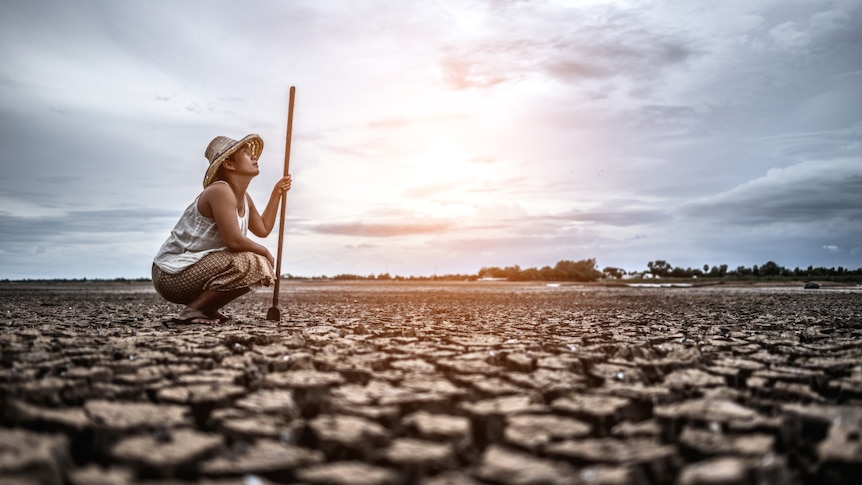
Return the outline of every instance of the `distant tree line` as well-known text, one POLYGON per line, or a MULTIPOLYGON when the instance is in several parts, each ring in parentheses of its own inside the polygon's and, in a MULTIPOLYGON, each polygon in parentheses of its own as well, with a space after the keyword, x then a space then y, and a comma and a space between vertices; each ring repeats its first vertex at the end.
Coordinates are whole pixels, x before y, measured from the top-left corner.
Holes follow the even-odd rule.
MULTIPOLYGON (((760 279, 791 279, 818 280, 842 282, 862 282, 862 268, 852 269, 841 267, 827 267, 786 268, 772 261, 750 267, 738 266, 733 270, 726 264, 711 266, 705 263, 702 268, 675 267, 665 260, 648 261, 645 271, 627 271, 621 268, 609 267, 599 270, 594 258, 577 261, 563 260, 557 262, 554 266, 534 267, 522 269, 519 265, 502 267, 483 267, 475 274, 450 274, 427 276, 402 276, 385 273, 364 275, 350 274, 339 274, 333 277, 323 275, 311 277, 297 276, 289 274, 282 275, 282 279, 324 280, 425 281, 476 281, 482 279, 514 281, 557 281, 592 282, 604 279, 643 278, 703 278, 737 280, 760 279)), ((150 281, 150 278, 135 278, 93 279, 82 278, 78 279, 27 279, 14 281, 95 282, 122 282, 129 283, 150 281)), ((10 279, 0 279, 0 282, 10 282, 10 279)))
MULTIPOLYGON (((518 265, 503 267, 482 267, 477 274, 452 274, 415 277, 392 276, 388 273, 364 276, 353 274, 341 274, 334 276, 333 280, 421 281, 474 281, 482 279, 493 279, 511 281, 570 281, 587 282, 596 281, 604 277, 603 273, 597 269, 595 258, 578 261, 560 260, 554 267, 546 266, 539 268, 534 267, 523 269, 518 265)), ((319 279, 330 279, 322 275, 319 279)), ((291 274, 285 278, 294 278, 291 274)))
POLYGON ((534 267, 525 269, 521 269, 518 265, 501 268, 495 267, 482 267, 478 273, 478 278, 503 278, 510 281, 570 281, 587 282, 599 280, 603 277, 603 273, 597 269, 595 258, 575 261, 564 260, 558 261, 554 267, 546 266, 539 269, 534 267))
POLYGON ((288 274, 282 275, 282 279, 315 280, 355 281, 365 280, 382 281, 476 281, 479 277, 474 274, 450 274, 426 276, 411 276, 391 275, 388 273, 373 274, 363 275, 347 273, 343 273, 331 277, 324 275, 309 277, 299 276, 288 274))
MULTIPOLYGON (((388 273, 364 276, 352 274, 340 274, 332 278, 320 275, 319 279, 350 280, 406 281, 474 281, 482 279, 490 279, 510 281, 557 281, 592 282, 604 279, 643 278, 703 278, 737 280, 744 280, 756 278, 822 280, 851 282, 862 281, 862 268, 854 270, 842 267, 830 268, 809 266, 804 269, 798 267, 791 269, 783 267, 772 261, 750 267, 738 266, 734 269, 725 264, 711 266, 705 263, 701 268, 675 267, 665 260, 648 261, 646 270, 638 271, 627 271, 621 268, 606 267, 599 271, 594 258, 576 261, 566 260, 559 261, 553 266, 522 268, 517 265, 502 267, 482 267, 477 274, 452 274, 428 276, 393 276, 388 273)), ((295 278, 288 274, 286 278, 295 278)))
MULTIPOLYGON (((754 265, 750 267, 738 266, 734 269, 730 269, 726 264, 711 266, 706 264, 701 268, 688 268, 674 267, 665 260, 648 261, 647 272, 654 277, 665 278, 684 278, 703 277, 737 279, 766 278, 828 279, 838 281, 844 280, 851 281, 862 279, 862 267, 854 270, 842 266, 829 268, 809 266, 804 269, 797 267, 790 269, 782 266, 773 261, 769 261, 761 265, 754 265)), ((605 268, 605 274, 610 270, 615 270, 615 268, 605 268)))

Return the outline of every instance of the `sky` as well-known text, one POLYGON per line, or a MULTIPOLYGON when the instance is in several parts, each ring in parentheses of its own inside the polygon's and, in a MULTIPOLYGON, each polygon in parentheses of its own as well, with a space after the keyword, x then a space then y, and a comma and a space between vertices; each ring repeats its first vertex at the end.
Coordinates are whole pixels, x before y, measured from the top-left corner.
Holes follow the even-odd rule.
MULTIPOLYGON (((181 214, 202 190, 206 145, 218 134, 237 139, 254 132, 265 140, 260 172, 248 191, 261 208, 283 170, 289 87, 296 86, 290 166, 294 186, 288 195, 282 273, 303 276, 476 274, 482 267, 537 267, 594 258, 598 267, 645 270, 649 261, 664 260, 674 267, 750 266, 772 261, 784 267, 862 267, 862 0, 502 0, 90 1, 5 0, 0 5, 0 279, 149 277, 153 257, 181 214)), ((277 229, 261 243, 277 253, 277 229)))

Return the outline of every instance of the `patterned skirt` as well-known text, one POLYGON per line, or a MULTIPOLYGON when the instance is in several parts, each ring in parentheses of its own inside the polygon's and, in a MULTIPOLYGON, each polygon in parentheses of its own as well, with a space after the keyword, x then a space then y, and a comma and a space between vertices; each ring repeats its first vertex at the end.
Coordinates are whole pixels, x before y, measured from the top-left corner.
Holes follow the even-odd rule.
POLYGON ((181 304, 187 304, 193 301, 202 293, 209 290, 226 291, 264 286, 270 286, 274 281, 274 271, 272 266, 264 256, 250 252, 233 252, 225 250, 208 254, 197 263, 176 274, 167 273, 153 263, 152 270, 152 278, 155 289, 162 297, 171 302, 181 304))

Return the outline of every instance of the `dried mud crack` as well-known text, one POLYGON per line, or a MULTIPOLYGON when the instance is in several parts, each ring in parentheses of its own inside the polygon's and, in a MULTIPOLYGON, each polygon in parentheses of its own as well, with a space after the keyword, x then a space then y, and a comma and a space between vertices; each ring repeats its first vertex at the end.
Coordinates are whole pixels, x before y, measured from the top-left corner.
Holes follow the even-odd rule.
POLYGON ((494 284, 290 284, 283 288, 283 322, 266 322, 267 294, 250 295, 228 309, 236 322, 214 326, 162 324, 177 308, 164 302, 143 284, 85 284, 44 285, 4 283, 0 285, 0 483, 52 484, 227 483, 468 485, 473 484, 851 484, 862 478, 862 292, 855 288, 808 291, 797 288, 727 288, 646 289, 494 284))

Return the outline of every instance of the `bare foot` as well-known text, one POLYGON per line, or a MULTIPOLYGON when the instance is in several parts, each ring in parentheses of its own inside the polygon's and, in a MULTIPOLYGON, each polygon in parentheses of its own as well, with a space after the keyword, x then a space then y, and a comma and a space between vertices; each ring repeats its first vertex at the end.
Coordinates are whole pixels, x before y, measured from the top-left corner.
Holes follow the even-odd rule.
POLYGON ((187 307, 182 311, 181 311, 177 317, 172 320, 176 323, 182 323, 199 324, 214 325, 220 323, 220 318, 216 317, 216 318, 211 317, 198 310, 187 307))
POLYGON ((232 317, 229 317, 220 312, 216 311, 216 312, 206 314, 207 318, 212 319, 217 319, 219 323, 226 323, 235 321, 232 317))

